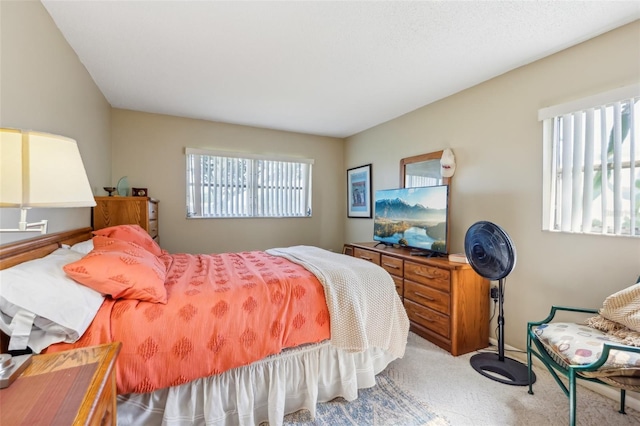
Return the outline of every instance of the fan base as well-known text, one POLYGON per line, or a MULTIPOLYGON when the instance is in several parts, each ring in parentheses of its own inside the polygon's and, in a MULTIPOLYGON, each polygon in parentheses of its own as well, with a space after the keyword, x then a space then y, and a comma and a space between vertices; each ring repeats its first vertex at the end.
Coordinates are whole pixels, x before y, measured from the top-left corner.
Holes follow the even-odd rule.
MULTIPOLYGON (((501 360, 498 354, 488 353, 480 353, 471 357, 470 362, 471 366, 479 373, 493 380, 506 384, 518 386, 525 386, 529 385, 528 367, 521 363, 512 359, 505 357, 501 360)), ((535 373, 532 372, 532 380, 531 384, 535 383, 536 379, 535 373)))

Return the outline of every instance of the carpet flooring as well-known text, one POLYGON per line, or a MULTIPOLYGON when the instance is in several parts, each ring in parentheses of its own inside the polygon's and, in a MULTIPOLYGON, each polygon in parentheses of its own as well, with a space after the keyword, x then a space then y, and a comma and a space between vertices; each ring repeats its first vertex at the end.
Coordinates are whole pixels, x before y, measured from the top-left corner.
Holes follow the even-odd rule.
MULTIPOLYGON (((402 418, 403 407, 390 405, 397 415, 391 419, 387 417, 361 416, 358 423, 349 420, 349 412, 373 412, 376 408, 363 408, 364 401, 347 402, 339 399, 318 406, 318 414, 313 422, 303 411, 285 417, 285 424, 328 425, 389 425, 408 426, 417 424, 463 426, 517 426, 526 425, 545 426, 568 425, 568 399, 545 368, 533 366, 538 379, 533 387, 534 395, 528 395, 528 386, 511 386, 494 381, 476 372, 468 362, 473 353, 456 357, 410 332, 405 357, 391 363, 379 377, 382 384, 392 390, 386 391, 390 400, 393 393, 403 394, 400 399, 413 407, 424 408, 426 413, 436 413, 435 417, 429 418, 422 424, 415 418, 402 418)), ((618 401, 610 399, 579 385, 578 397, 577 424, 585 426, 613 426, 640 425, 640 413, 627 406, 627 415, 618 414, 618 401)), ((384 398, 379 398, 374 404, 384 404, 384 398)), ((360 396, 366 396, 366 390, 360 390, 360 396)), ((637 398, 638 394, 628 392, 637 398)), ((510 358, 518 358, 507 353, 510 358)))
MULTIPOLYGON (((411 332, 404 358, 393 362, 385 372, 404 390, 414 394, 428 405, 431 409, 447 419, 454 426, 473 426, 568 425, 568 399, 544 367, 533 366, 538 380, 533 386, 534 395, 528 394, 528 387, 506 385, 487 378, 473 370, 468 361, 474 353, 455 357, 411 332)), ((618 402, 580 386, 577 397, 577 424, 587 426, 622 425, 640 425, 640 412, 627 408, 628 415, 618 414, 618 402)), ((510 358, 518 358, 507 353, 510 358)))
POLYGON ((394 425, 417 426, 449 426, 448 422, 429 409, 429 407, 418 399, 404 391, 384 372, 375 377, 377 385, 371 388, 361 389, 356 400, 349 402, 341 398, 317 405, 316 419, 312 419, 308 411, 302 410, 289 416, 285 417, 284 425, 319 426, 357 426, 366 425, 389 426, 394 425))

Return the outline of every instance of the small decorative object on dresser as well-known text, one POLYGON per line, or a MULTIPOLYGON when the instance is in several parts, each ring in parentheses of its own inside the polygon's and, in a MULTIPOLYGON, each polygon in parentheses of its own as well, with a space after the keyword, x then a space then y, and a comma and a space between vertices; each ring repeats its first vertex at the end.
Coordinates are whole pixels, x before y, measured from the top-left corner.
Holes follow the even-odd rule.
POLYGON ((148 196, 148 192, 147 188, 132 188, 132 196, 139 196, 144 197, 148 196))
POLYGON ((130 187, 129 189, 128 176, 124 176, 119 179, 119 180, 116 186, 117 188, 117 194, 120 196, 128 196, 130 187))
POLYGON ((96 230, 117 225, 132 224, 136 224, 145 229, 154 240, 159 243, 158 208, 159 201, 148 197, 138 196, 132 197, 95 197, 96 205, 93 209, 92 220, 92 227, 96 230))

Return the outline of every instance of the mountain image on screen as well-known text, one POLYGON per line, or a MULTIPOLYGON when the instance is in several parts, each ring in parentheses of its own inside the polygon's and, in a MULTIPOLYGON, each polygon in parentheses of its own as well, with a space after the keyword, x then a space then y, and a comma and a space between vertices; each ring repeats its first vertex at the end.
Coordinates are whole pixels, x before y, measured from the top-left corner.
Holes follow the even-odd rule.
POLYGON ((430 187, 412 188, 376 191, 375 204, 374 233, 374 240, 388 244, 398 244, 410 247, 429 250, 443 253, 447 253, 447 186, 442 186, 430 187))

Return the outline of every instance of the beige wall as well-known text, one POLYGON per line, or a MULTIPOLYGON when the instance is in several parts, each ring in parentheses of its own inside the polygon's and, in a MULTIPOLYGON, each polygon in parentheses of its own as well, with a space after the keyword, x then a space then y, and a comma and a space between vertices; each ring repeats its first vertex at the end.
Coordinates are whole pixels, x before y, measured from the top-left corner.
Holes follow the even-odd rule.
MULTIPOLYGON (((463 252, 464 235, 469 226, 480 220, 491 220, 503 227, 513 239, 517 250, 517 265, 506 282, 505 321, 506 343, 524 349, 527 321, 544 319, 551 304, 599 307, 606 296, 634 283, 640 272, 640 239, 551 233, 542 231, 542 125, 537 119, 538 109, 636 82, 640 79, 640 22, 636 22, 447 98, 346 139, 345 164, 347 168, 373 162, 373 189, 398 187, 398 165, 400 158, 450 147, 455 152, 457 167, 452 186, 452 251, 463 252)), ((352 219, 346 221, 346 239, 352 241, 370 241, 372 232, 372 220, 352 219)))
MULTIPOLYGON (((1 1, 0 6, 0 126, 42 131, 67 136, 76 140, 91 184, 95 191, 111 180, 110 118, 111 108, 74 52, 67 43, 40 2, 30 1, 11 2, 1 1)), ((34 209, 29 212, 29 222, 49 219, 49 231, 54 232, 90 225, 90 208, 76 209, 34 209)), ((17 228, 19 209, 0 209, 0 228, 17 228)), ((0 237, 0 244, 37 235, 33 233, 11 234, 2 233, 0 237)))
POLYGON ((114 109, 112 113, 113 183, 126 174, 131 187, 147 187, 150 195, 160 200, 159 217, 161 245, 171 252, 209 253, 243 251, 302 244, 319 246, 327 249, 340 250, 343 243, 344 218, 346 211, 344 181, 346 173, 343 162, 344 140, 191 119, 114 109), (313 217, 281 219, 186 219, 186 162, 184 152, 185 147, 192 147, 265 154, 275 154, 314 159, 313 174, 313 217))

